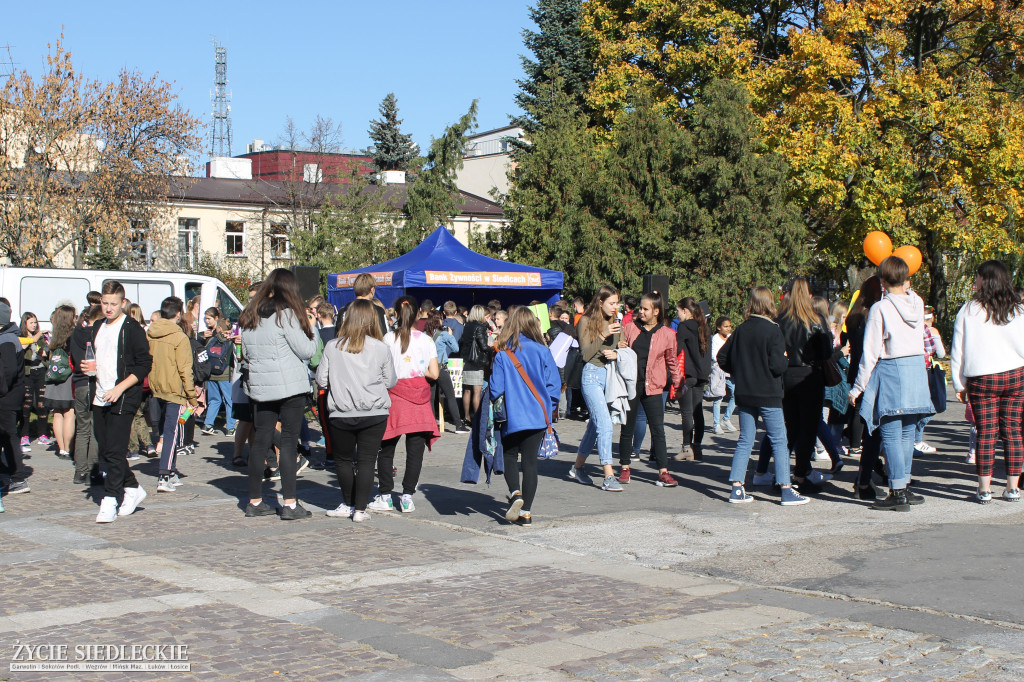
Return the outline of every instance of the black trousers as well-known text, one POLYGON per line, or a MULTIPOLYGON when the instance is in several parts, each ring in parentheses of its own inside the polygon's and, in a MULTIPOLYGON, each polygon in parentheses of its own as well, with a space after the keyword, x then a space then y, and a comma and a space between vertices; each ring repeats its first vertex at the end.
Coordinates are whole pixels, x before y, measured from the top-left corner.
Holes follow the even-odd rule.
POLYGON ((454 386, 449 372, 446 366, 441 366, 439 376, 436 382, 431 382, 432 394, 432 404, 434 407, 435 418, 437 415, 437 392, 439 389, 445 400, 445 409, 451 423, 457 425, 461 422, 461 418, 457 400, 456 401, 454 386))
POLYGON ((280 468, 282 495, 284 499, 295 499, 297 460, 297 445, 306 403, 306 394, 301 394, 279 400, 258 402, 252 401, 254 412, 254 439, 248 465, 249 491, 249 499, 262 499, 263 468, 275 458, 272 451, 277 422, 281 422, 279 464, 280 468))
POLYGON ((17 425, 19 410, 0 410, 0 453, 2 457, 3 473, 9 476, 15 481, 24 480, 25 476, 23 459, 17 425))
POLYGON ((32 370, 26 375, 25 400, 19 419, 20 433, 21 437, 31 436, 29 430, 31 413, 35 412, 37 417, 36 426, 38 436, 48 435, 49 427, 47 419, 48 411, 44 405, 46 365, 32 370))
POLYGON ((502 437, 502 442, 504 465, 504 476, 510 493, 520 490, 524 499, 523 511, 530 511, 536 495, 538 484, 538 454, 546 429, 519 431, 502 437), (522 474, 522 485, 520 488, 520 476, 517 460, 521 460, 522 474))
POLYGON ((113 412, 110 406, 93 406, 93 423, 100 461, 104 467, 106 474, 104 481, 106 497, 115 497, 121 504, 126 487, 134 488, 140 486, 127 461, 128 446, 134 412, 121 414, 113 412))
POLYGON ((387 425, 387 420, 385 416, 377 423, 357 429, 348 428, 342 424, 342 420, 334 419, 329 421, 330 441, 338 479, 345 503, 360 511, 365 511, 372 491, 374 471, 383 435, 387 425))
POLYGON ((880 458, 881 444, 881 430, 877 428, 873 434, 869 434, 865 427, 863 433, 862 446, 862 450, 858 474, 858 483, 861 487, 870 485, 874 468, 880 458))
MULTIPOLYGON (((700 446, 703 439, 705 428, 705 422, 703 410, 703 392, 707 382, 698 382, 691 385, 689 380, 686 384, 688 388, 679 400, 683 434, 683 446, 694 444, 700 446)), ((631 443, 626 452, 631 452, 631 443)))
MULTIPOLYGON (((663 394, 659 392, 655 395, 638 395, 633 399, 629 401, 629 410, 626 424, 620 429, 619 448, 619 462, 621 466, 629 466, 637 418, 638 407, 642 405, 647 418, 647 422, 651 435, 651 451, 657 462, 660 469, 665 469, 668 465, 667 451, 664 421, 664 413, 663 394)), ((643 387, 638 381, 638 391, 644 391, 643 387)))
MULTIPOLYGON (((425 448, 430 434, 426 432, 406 434, 406 464, 402 482, 404 494, 412 495, 415 491, 421 472, 425 448)), ((383 496, 390 495, 394 489, 394 459, 396 446, 401 436, 382 441, 377 467, 378 471, 378 493, 383 496)))

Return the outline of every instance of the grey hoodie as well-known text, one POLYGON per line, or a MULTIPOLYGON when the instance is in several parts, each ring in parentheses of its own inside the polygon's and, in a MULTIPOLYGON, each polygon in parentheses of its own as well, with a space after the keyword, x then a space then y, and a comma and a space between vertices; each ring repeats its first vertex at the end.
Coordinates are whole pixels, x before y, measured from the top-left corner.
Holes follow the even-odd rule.
POLYGON ((339 340, 333 340, 325 346, 316 375, 317 384, 324 389, 329 388, 327 400, 329 418, 388 415, 391 403, 388 391, 397 384, 397 376, 390 351, 386 343, 372 338, 366 338, 362 352, 357 354, 349 353, 339 348, 339 340))
POLYGON ((872 306, 869 312, 865 327, 863 351, 855 384, 851 392, 855 397, 860 395, 867 386, 874 368, 880 359, 890 359, 924 354, 924 301, 912 291, 905 295, 884 294, 882 300, 872 306))

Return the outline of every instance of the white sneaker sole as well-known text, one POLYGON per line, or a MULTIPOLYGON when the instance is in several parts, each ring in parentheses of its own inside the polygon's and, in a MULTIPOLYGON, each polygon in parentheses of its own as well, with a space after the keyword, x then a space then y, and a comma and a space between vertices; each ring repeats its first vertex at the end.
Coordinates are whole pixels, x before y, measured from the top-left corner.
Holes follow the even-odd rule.
POLYGON ((509 508, 506 513, 505 518, 507 522, 512 523, 516 522, 520 515, 519 513, 525 503, 521 496, 517 496, 511 503, 509 508))

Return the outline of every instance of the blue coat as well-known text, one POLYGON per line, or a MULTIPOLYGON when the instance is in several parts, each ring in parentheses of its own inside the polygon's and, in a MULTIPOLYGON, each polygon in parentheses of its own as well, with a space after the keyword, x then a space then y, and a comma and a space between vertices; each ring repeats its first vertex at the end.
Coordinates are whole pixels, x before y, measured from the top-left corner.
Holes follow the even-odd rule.
MULTIPOLYGON (((521 431, 547 428, 548 421, 539 403, 506 353, 502 351, 495 353, 489 385, 493 401, 504 395, 507 419, 502 428, 502 436, 521 431)), ((561 384, 557 367, 548 347, 519 335, 519 349, 514 352, 542 399, 547 399, 548 416, 557 408, 561 391, 561 384)))

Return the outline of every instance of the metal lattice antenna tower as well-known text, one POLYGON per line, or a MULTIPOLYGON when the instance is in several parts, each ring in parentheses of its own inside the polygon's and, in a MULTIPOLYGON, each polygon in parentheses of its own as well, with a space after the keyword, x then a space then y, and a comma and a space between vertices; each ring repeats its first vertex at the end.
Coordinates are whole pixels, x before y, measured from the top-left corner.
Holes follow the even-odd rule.
POLYGON ((214 40, 215 54, 215 88, 211 95, 213 106, 213 118, 211 132, 211 156, 231 156, 232 136, 230 113, 230 94, 227 90, 227 67, 226 48, 214 40))

